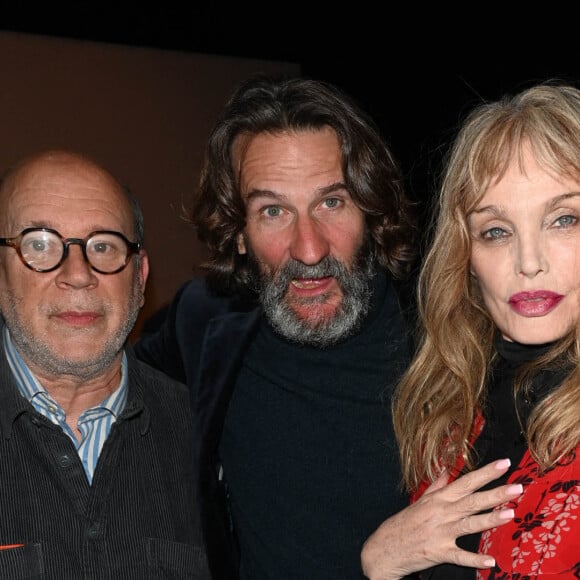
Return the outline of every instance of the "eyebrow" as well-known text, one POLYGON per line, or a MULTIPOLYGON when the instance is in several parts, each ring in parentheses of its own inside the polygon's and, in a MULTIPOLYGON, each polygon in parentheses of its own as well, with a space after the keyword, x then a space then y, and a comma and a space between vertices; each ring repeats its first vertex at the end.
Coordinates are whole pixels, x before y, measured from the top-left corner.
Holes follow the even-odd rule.
MULTIPOLYGON (((568 192, 557 196, 548 202, 547 206, 550 210, 559 204, 563 201, 571 198, 580 197, 580 191, 568 192)), ((498 216, 502 215, 503 211, 500 206, 494 205, 490 205, 474 209, 469 215, 480 214, 488 212, 498 216)))
MULTIPOLYGON (((253 189, 241 195, 248 203, 257 198, 269 198, 273 200, 282 201, 288 200, 288 196, 285 194, 266 189, 253 189)), ((340 191, 345 191, 349 193, 345 183, 341 182, 335 182, 335 183, 319 188, 316 192, 317 197, 321 198, 328 194, 340 191)))

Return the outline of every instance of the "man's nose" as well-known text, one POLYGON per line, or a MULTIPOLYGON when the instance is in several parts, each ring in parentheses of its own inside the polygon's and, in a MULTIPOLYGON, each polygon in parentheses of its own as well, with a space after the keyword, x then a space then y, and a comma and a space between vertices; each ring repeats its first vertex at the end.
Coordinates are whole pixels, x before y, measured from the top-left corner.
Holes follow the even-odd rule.
POLYGON ((307 265, 313 265, 318 263, 329 254, 329 244, 322 226, 310 217, 299 217, 295 222, 292 240, 290 248, 291 257, 307 265))
POLYGON ((95 276, 89 263, 85 258, 82 245, 74 242, 68 244, 68 251, 66 256, 60 266, 57 272, 57 276, 56 280, 58 285, 63 285, 75 287, 84 287, 93 284, 95 280, 95 276))

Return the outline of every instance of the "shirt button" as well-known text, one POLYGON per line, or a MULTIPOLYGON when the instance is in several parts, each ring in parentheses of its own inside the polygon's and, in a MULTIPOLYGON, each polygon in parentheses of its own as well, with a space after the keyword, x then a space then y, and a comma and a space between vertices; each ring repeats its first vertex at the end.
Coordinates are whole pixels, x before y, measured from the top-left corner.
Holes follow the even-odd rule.
POLYGON ((65 454, 60 455, 57 461, 59 466, 63 468, 67 468, 68 467, 73 463, 73 459, 70 455, 65 453, 65 454))
POLYGON ((99 529, 99 525, 96 523, 90 526, 87 530, 87 537, 89 540, 93 540, 98 539, 100 530, 99 529))
POLYGON ((57 408, 55 406, 51 405, 47 407, 49 408, 48 409, 51 413, 56 414, 57 412, 57 408))

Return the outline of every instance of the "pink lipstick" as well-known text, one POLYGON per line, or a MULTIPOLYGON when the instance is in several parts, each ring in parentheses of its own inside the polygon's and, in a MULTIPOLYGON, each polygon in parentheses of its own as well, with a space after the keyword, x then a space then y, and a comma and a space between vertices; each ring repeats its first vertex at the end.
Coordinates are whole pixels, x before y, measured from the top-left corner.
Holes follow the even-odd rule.
POLYGON ((548 290, 538 290, 536 291, 529 291, 516 293, 509 298, 510 307, 517 313, 526 317, 538 317, 546 315, 554 309, 565 296, 548 290))

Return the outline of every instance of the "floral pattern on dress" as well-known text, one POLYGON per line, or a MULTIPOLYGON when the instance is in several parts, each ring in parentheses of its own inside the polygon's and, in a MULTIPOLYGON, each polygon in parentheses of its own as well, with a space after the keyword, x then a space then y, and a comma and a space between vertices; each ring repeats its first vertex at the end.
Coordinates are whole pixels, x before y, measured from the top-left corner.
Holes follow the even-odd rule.
POLYGON ((578 455, 579 447, 574 455, 541 476, 537 464, 527 450, 518 466, 509 477, 508 483, 522 483, 525 493, 496 509, 511 508, 515 511, 514 519, 503 525, 484 532, 481 537, 479 551, 493 556, 497 562, 495 568, 477 571, 477 580, 542 580, 552 578, 580 579, 580 460, 578 455))

